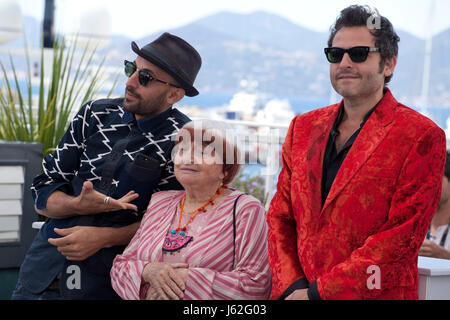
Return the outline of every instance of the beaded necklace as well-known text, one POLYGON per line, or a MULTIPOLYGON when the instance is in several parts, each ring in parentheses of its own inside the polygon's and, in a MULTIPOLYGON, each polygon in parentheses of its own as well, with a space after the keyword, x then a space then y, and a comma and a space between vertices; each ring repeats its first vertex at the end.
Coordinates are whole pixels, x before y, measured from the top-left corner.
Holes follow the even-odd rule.
POLYGON ((184 227, 181 227, 181 223, 182 215, 184 213, 184 207, 186 200, 186 195, 180 200, 178 206, 180 210, 180 215, 177 229, 171 230, 170 234, 166 238, 163 245, 162 250, 172 252, 179 250, 184 247, 193 240, 193 237, 186 234, 187 227, 199 214, 207 212, 206 207, 209 205, 214 206, 214 200, 222 194, 227 187, 223 185, 218 188, 212 197, 200 207, 192 212, 188 213, 191 217, 184 227))

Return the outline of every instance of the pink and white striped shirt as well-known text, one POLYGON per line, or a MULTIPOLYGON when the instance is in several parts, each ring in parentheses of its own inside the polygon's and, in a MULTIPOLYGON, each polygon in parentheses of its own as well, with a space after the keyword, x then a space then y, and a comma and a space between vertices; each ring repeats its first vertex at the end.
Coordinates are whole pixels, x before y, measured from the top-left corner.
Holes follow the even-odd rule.
MULTIPOLYGON (((213 210, 207 220, 207 225, 202 228, 202 232, 187 246, 181 249, 183 254, 178 255, 180 263, 189 263, 189 271, 184 298, 186 300, 226 300, 230 299, 243 300, 262 300, 268 298, 271 284, 271 279, 268 261, 267 236, 267 228, 264 209, 260 202, 252 196, 246 195, 240 197, 237 203, 236 217, 235 265, 233 269, 233 208, 235 201, 242 192, 234 191, 213 210)), ((142 220, 140 227, 122 255, 116 256, 110 273, 114 290, 124 299, 136 300, 140 299, 141 283, 141 275, 145 265, 151 262, 162 262, 166 260, 163 256, 162 245, 175 217, 177 206, 185 191, 164 191, 153 194, 147 211, 142 220)))

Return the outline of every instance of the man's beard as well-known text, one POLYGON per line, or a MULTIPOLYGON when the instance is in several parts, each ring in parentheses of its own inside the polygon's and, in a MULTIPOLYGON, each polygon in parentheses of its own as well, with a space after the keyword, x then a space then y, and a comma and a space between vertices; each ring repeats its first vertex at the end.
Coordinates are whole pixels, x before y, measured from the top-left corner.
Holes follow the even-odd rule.
POLYGON ((149 100, 146 101, 142 99, 142 96, 138 94, 131 88, 127 86, 126 90, 136 98, 133 102, 128 102, 126 97, 123 103, 123 107, 129 112, 143 117, 149 117, 161 113, 166 108, 164 108, 166 93, 166 91, 157 96, 153 97, 149 100))
POLYGON ((380 83, 375 79, 382 73, 377 73, 361 75, 360 73, 356 72, 352 72, 348 71, 339 72, 335 75, 332 81, 332 85, 336 92, 345 98, 359 97, 364 96, 370 96, 378 92, 380 83), (344 75, 348 75, 355 76, 358 80, 360 82, 355 85, 351 86, 347 86, 339 84, 338 78, 344 75))

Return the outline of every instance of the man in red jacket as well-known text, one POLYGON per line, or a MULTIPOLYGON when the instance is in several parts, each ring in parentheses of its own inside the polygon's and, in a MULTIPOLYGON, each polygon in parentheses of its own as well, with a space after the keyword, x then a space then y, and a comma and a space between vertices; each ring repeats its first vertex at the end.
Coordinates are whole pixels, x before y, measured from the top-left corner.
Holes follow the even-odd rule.
POLYGON ((282 168, 278 182, 277 192, 270 206, 267 218, 269 226, 269 260, 273 278, 272 299, 417 299, 418 279, 417 263, 419 250, 439 201, 446 153, 444 132, 430 120, 409 108, 397 102, 386 85, 392 77, 397 62, 399 38, 388 20, 365 6, 351 6, 342 11, 334 26, 325 52, 330 64, 330 77, 333 87, 344 98, 341 103, 313 111, 295 118, 292 122, 283 147, 282 168))

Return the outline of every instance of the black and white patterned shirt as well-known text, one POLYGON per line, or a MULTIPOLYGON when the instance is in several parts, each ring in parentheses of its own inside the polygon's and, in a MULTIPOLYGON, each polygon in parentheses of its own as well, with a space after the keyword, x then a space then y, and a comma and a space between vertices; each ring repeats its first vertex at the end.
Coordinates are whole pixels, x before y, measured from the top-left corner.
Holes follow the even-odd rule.
POLYGON ((122 107, 123 99, 102 99, 85 104, 73 119, 66 133, 53 153, 46 156, 43 162, 43 173, 34 179, 31 189, 38 209, 45 209, 47 200, 51 193, 57 190, 62 190, 68 194, 76 196, 81 192, 81 188, 84 181, 92 181, 95 190, 117 199, 123 196, 131 190, 136 191, 140 196, 134 203, 138 205, 140 212, 146 208, 151 195, 154 191, 182 189, 174 177, 171 155, 173 144, 172 138, 185 123, 191 121, 188 117, 176 109, 172 108, 163 113, 153 117, 136 121, 133 115, 122 107), (138 154, 151 162, 149 167, 135 166, 135 160, 138 154))
POLYGON ((134 116, 122 107, 123 99, 102 99, 85 104, 77 114, 54 152, 46 156, 43 162, 43 173, 34 179, 31 189, 37 208, 45 209, 48 197, 56 190, 61 190, 74 197, 80 194, 84 181, 91 181, 97 191, 117 199, 132 190, 139 194, 139 198, 133 201, 139 209, 138 213, 124 210, 87 215, 80 215, 62 219, 47 219, 31 245, 25 257, 19 273, 20 283, 31 292, 37 293, 45 290, 56 277, 60 276, 60 294, 65 299, 115 299, 119 298, 112 288, 109 273, 115 256, 123 251, 126 246, 115 246, 102 249, 83 261, 69 261, 48 242, 48 238, 60 238, 53 229, 58 228, 62 229, 76 226, 119 227, 131 224, 140 220, 154 191, 163 190, 182 189, 174 176, 171 152, 174 143, 171 138, 190 119, 177 110, 172 108, 161 114, 153 117, 136 121, 134 116), (65 285, 74 265, 81 271, 81 287, 74 290, 65 285))

